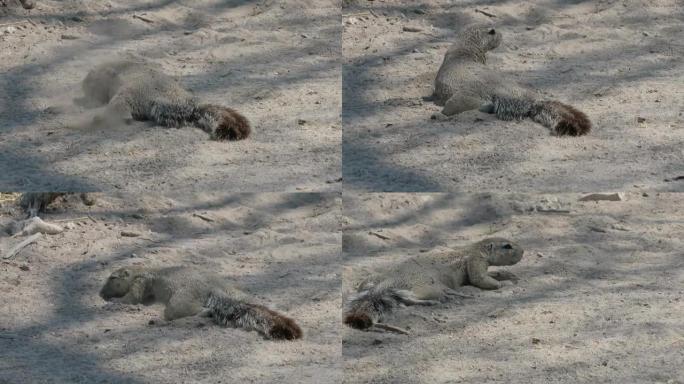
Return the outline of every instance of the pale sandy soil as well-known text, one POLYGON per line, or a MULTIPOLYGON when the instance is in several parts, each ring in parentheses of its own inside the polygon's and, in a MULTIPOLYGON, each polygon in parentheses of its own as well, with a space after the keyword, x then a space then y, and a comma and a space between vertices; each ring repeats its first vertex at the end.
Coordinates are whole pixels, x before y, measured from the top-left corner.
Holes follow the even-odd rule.
MULTIPOLYGON (((61 234, 44 237, 11 260, 0 260, 0 383, 339 383, 341 379, 341 341, 339 319, 341 274, 340 265, 340 194, 301 194, 244 195, 206 194, 184 201, 154 196, 101 196, 95 206, 87 208, 74 195, 41 217, 46 221, 72 227, 61 234), (107 277, 115 268, 133 264, 164 266, 182 265, 216 273, 233 279, 260 302, 296 319, 305 333, 302 340, 290 342, 265 341, 258 333, 216 326, 206 319, 188 318, 168 323, 162 320, 163 305, 143 306, 110 305, 100 298, 98 292, 107 277), (141 237, 121 237, 121 231, 138 232, 141 237), (214 221, 206 221, 194 215, 199 214, 214 221)), ((0 226, 22 217, 14 203, 5 201, 0 209, 0 226)), ((4 234, 0 235, 0 255, 19 241, 4 234)))
POLYGON ((621 202, 578 202, 579 194, 547 195, 498 194, 463 197, 440 194, 373 194, 344 196, 345 226, 343 237, 343 297, 348 296, 356 285, 370 274, 420 253, 445 252, 451 247, 466 245, 489 236, 507 237, 521 244, 526 252, 520 264, 505 268, 521 278, 517 284, 508 283, 498 291, 484 291, 468 286, 461 290, 476 297, 434 307, 410 307, 391 314, 384 322, 411 330, 411 336, 358 331, 347 328, 342 336, 346 383, 684 383, 681 367, 684 363, 684 252, 684 195, 669 193, 631 193, 621 202), (541 213, 538 208, 570 212, 541 213))
POLYGON ((631 189, 635 185, 665 191, 684 191, 684 183, 664 181, 684 174, 684 96, 682 82, 684 75, 684 8, 679 0, 560 1, 494 1, 474 0, 452 1, 424 0, 412 1, 346 1, 343 11, 343 146, 345 189, 367 191, 433 191, 476 192, 482 191, 549 192, 631 189), (583 138, 558 138, 550 136, 548 130, 532 121, 506 122, 473 110, 445 123, 429 119, 441 108, 421 98, 431 94, 435 76, 446 50, 462 26, 474 22, 490 24, 503 34, 504 44, 490 53, 488 65, 541 92, 543 97, 569 103, 586 112, 594 124, 594 132, 583 138), (404 27, 419 28, 419 32, 404 31, 404 27), (489 18, 476 9, 496 16, 489 18))
POLYGON ((340 2, 320 0, 257 1, 179 0, 116 1, 96 0, 37 1, 38 6, 29 13, 12 0, 7 0, 7 7, 0 8, 0 190, 33 191, 122 190, 130 192, 161 191, 179 196, 206 190, 240 191, 327 191, 340 189, 341 133, 340 2), (233 107, 251 119, 255 132, 249 140, 235 143, 209 141, 206 134, 196 128, 164 129, 141 121, 129 126, 96 128, 83 124, 93 116, 73 102, 82 95, 79 84, 94 64, 129 55, 158 64, 204 100, 233 107))

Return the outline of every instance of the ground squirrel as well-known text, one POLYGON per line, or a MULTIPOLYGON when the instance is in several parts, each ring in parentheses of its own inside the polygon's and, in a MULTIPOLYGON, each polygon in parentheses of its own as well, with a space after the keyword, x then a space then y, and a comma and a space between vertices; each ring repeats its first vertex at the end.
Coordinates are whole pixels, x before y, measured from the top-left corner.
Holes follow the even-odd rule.
MULTIPOLYGON (((48 205, 54 201, 59 197, 73 193, 61 192, 29 192, 27 193, 23 193, 20 200, 20 206, 25 210, 29 217, 36 217, 40 212, 44 212, 48 205)), ((80 193, 79 196, 84 204, 90 206, 95 203, 95 198, 93 194, 87 193, 80 193)))
POLYGON ((207 132, 213 140, 241 140, 247 138, 251 131, 250 124, 245 117, 233 109, 213 104, 203 104, 175 80, 149 63, 123 60, 100 64, 89 72, 81 84, 84 94, 83 100, 91 106, 107 105, 107 113, 99 119, 112 119, 124 121, 131 118, 138 120, 149 120, 166 127, 179 127, 185 125, 193 125, 207 132))
POLYGON ((482 289, 498 289, 501 285, 500 280, 513 280, 518 279, 509 272, 486 272, 489 266, 513 265, 520 261, 524 252, 520 246, 513 242, 503 238, 487 238, 469 247, 458 249, 444 255, 425 255, 411 258, 388 272, 364 281, 359 287, 357 293, 351 297, 344 315, 344 323, 353 328, 365 329, 382 319, 383 314, 391 311, 394 307, 406 305, 433 305, 455 296, 464 296, 453 290, 460 286, 469 284, 482 289))
POLYGON ((591 128, 591 122, 584 113, 570 106, 557 101, 541 100, 534 93, 486 66, 486 52, 494 49, 499 46, 502 40, 501 33, 492 28, 475 25, 467 27, 458 35, 457 40, 447 51, 435 81, 435 89, 431 99, 443 107, 442 115, 450 116, 469 110, 478 109, 483 112, 494 113, 499 119, 508 120, 528 118, 548 128, 558 136, 565 135, 577 136, 587 134, 591 128))
POLYGON ((170 320, 197 315, 212 317, 220 325, 232 325, 239 328, 258 331, 267 338, 292 340, 302 338, 302 331, 295 321, 264 306, 251 303, 248 296, 219 276, 202 273, 182 267, 152 268, 133 266, 118 269, 111 274, 99 295, 107 301, 114 301, 126 304, 144 304, 165 303, 164 318, 170 320))

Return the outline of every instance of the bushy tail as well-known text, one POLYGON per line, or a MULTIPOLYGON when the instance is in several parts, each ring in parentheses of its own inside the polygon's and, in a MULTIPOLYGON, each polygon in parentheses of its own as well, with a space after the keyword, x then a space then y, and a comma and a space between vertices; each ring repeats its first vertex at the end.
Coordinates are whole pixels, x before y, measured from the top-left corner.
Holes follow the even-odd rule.
POLYGON ((555 134, 559 136, 565 135, 574 136, 580 136, 589 133, 591 129, 591 123, 587 116, 582 112, 573 107, 557 101, 537 101, 525 98, 519 98, 495 96, 493 98, 494 112, 499 119, 504 120, 517 120, 525 118, 530 118, 534 121, 550 129, 555 134))
POLYGON ((206 104, 198 107, 194 124, 209 133, 213 139, 220 140, 241 140, 245 139, 251 134, 251 128, 249 122, 242 114, 230 108, 214 105, 206 104))
POLYGON ((170 103, 166 101, 155 101, 152 106, 150 116, 153 121, 160 125, 168 127, 179 127, 185 125, 193 125, 201 129, 210 134, 211 138, 217 140, 242 140, 247 138, 251 132, 251 128, 248 120, 238 112, 230 108, 209 104, 205 104, 197 105, 195 98, 184 102, 178 103, 170 103))
POLYGON ((352 297, 347 309, 344 314, 343 322, 350 327, 357 329, 367 329, 382 319, 383 315, 390 312, 404 301, 408 291, 390 288, 380 289, 375 289, 371 288, 368 290, 362 291, 352 297))
POLYGON ((213 319, 220 325, 229 325, 250 330, 255 330, 270 339, 289 340, 298 339, 302 337, 302 330, 292 319, 260 305, 252 304, 233 299, 224 294, 215 292, 209 296, 205 305, 210 311, 213 319))

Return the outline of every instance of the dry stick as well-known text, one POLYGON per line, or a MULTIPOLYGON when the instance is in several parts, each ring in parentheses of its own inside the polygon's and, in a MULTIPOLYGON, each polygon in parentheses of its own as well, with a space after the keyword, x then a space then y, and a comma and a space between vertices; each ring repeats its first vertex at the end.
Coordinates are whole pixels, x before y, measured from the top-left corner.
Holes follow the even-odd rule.
POLYGON ((489 17, 496 18, 497 16, 493 14, 477 9, 475 9, 475 12, 478 12, 483 14, 489 17))
POLYGON ((65 219, 54 220, 51 222, 57 222, 78 221, 89 219, 89 217, 79 217, 75 218, 65 219))
POLYGON ((553 209, 537 209, 537 212, 544 213, 554 213, 565 214, 569 214, 570 212, 569 210, 553 209))
POLYGON ((135 14, 131 17, 136 18, 148 23, 154 23, 154 20, 138 15, 135 15, 135 14))
POLYGON ((373 235, 381 239, 385 240, 389 240, 390 238, 390 237, 377 233, 378 232, 369 231, 369 234, 373 235))
POLYGON ((364 16, 369 14, 369 12, 365 11, 363 12, 362 12, 347 14, 343 15, 343 18, 359 16, 364 16))
POLYGON ((194 212, 193 216, 197 217, 205 221, 210 222, 214 222, 215 220, 207 216, 201 214, 195 213, 194 212))
POLYGON ((0 27, 10 26, 24 23, 26 21, 15 21, 17 22, 13 22, 0 24, 0 27))
POLYGON ((388 331, 406 335, 410 335, 410 332, 404 329, 398 327, 383 323, 376 323, 371 326, 373 327, 388 331))
POLYGON ((41 234, 40 233, 36 233, 18 244, 13 248, 5 255, 4 254, 3 259, 9 259, 13 258, 24 248, 31 244, 36 242, 41 236, 41 234))

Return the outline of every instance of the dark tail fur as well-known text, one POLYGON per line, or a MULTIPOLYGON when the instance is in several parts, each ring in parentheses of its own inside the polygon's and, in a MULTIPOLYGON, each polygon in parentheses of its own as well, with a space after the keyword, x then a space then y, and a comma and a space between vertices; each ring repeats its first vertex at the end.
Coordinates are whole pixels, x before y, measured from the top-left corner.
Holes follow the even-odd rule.
POLYGON ((240 113, 230 108, 214 105, 206 104, 208 105, 200 105, 197 110, 197 115, 194 124, 209 133, 213 139, 220 140, 242 140, 247 138, 251 132, 251 128, 248 120, 240 113))
POLYGON ((585 114, 573 107, 557 101, 536 101, 525 98, 516 98, 495 96, 493 98, 494 112, 500 120, 519 120, 525 118, 530 118, 534 121, 552 130, 553 133, 559 136, 567 135, 572 136, 580 136, 589 133, 591 129, 591 122, 585 114))
POLYGON ((209 309, 214 320, 221 325, 232 325, 239 328, 244 328, 250 330, 255 330, 262 334, 269 339, 288 340, 298 339, 302 337, 302 330, 292 319, 260 305, 247 303, 233 299, 221 293, 212 293, 208 299, 205 305, 209 309))
POLYGON ((150 114, 151 119, 160 125, 168 127, 179 127, 185 125, 193 125, 201 129, 210 134, 211 138, 217 140, 242 140, 247 138, 251 132, 251 128, 248 120, 241 114, 233 109, 216 105, 208 104, 197 105, 195 100, 193 99, 186 102, 178 103, 173 103, 158 101, 153 103, 150 114))
POLYGON ((345 311, 343 322, 350 327, 357 329, 367 329, 382 319, 383 314, 391 312, 394 308, 399 306, 402 301, 405 291, 390 288, 379 290, 371 288, 355 295, 351 300, 347 310, 345 311))

